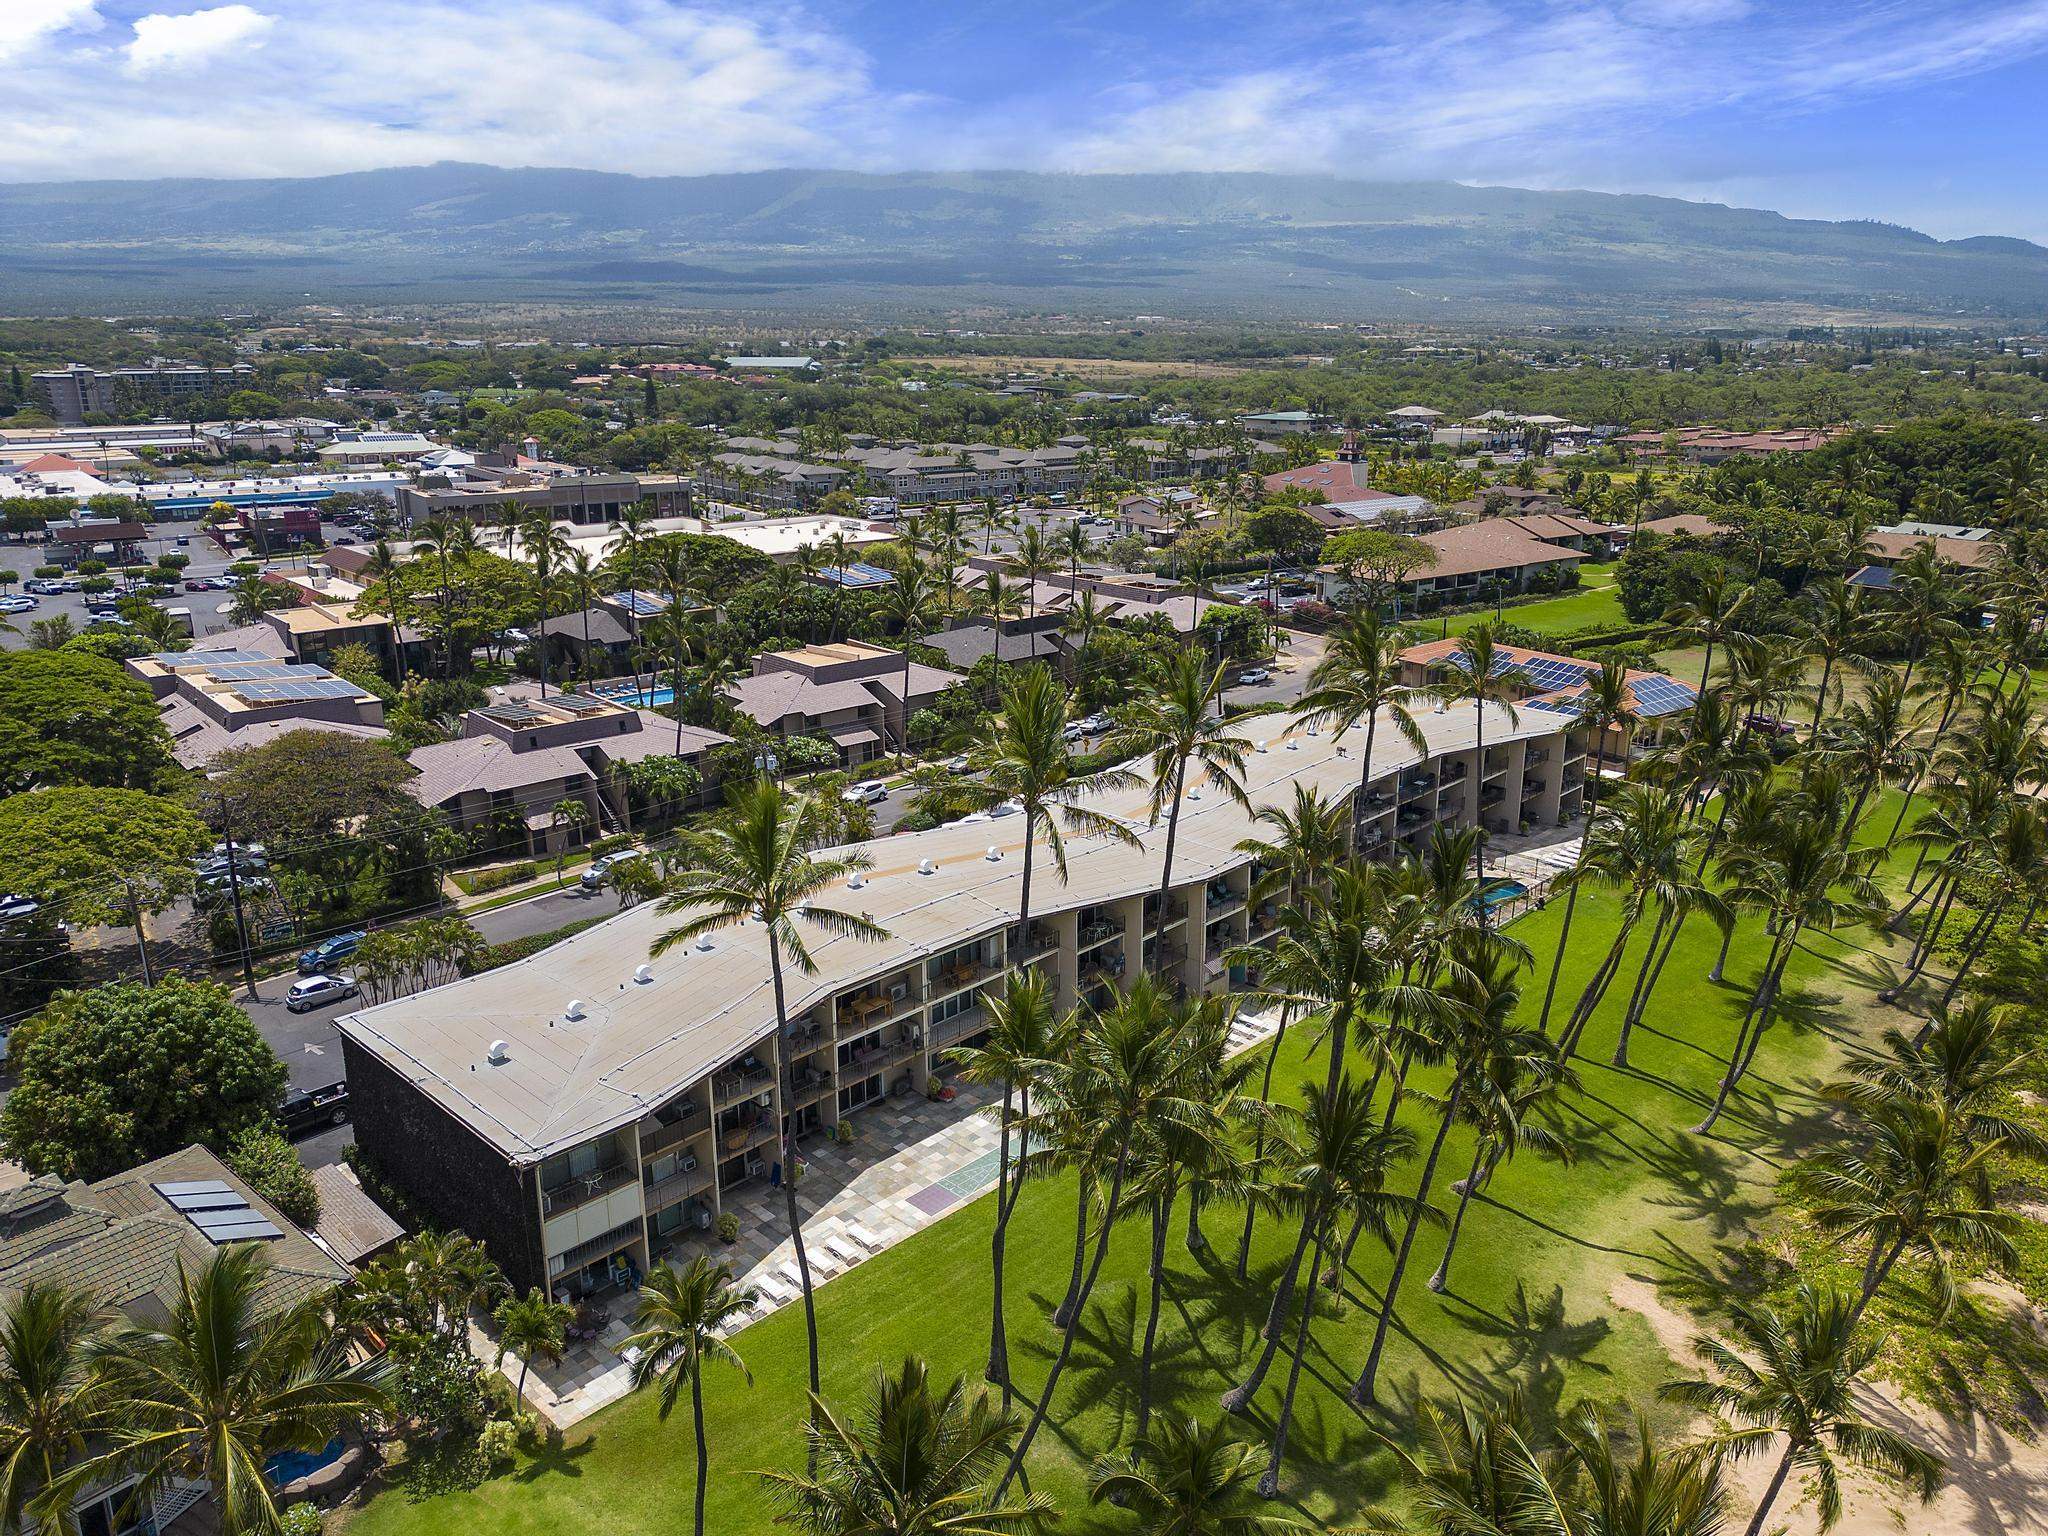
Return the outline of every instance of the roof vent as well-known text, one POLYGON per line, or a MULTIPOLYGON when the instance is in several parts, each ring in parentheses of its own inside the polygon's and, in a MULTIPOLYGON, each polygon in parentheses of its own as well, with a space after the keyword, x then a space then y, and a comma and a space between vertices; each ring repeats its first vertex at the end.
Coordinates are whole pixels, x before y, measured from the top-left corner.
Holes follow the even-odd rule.
POLYGON ((999 847, 995 845, 988 845, 985 854, 985 859, 991 862, 1000 861, 1002 853, 999 847))
POLYGON ((1286 742, 1286 750, 1291 751, 1299 751, 1299 742, 1291 739, 1286 742))
POLYGON ((714 949, 714 942, 708 934, 698 939, 695 947, 699 952, 708 953, 714 949))
POLYGON ((934 861, 929 858, 920 859, 918 867, 918 874, 928 876, 936 873, 937 867, 934 861))
POLYGON ((1340 744, 1336 749, 1336 756, 1340 759, 1348 758, 1348 747, 1340 744))
POLYGON ((846 882, 846 888, 856 890, 864 888, 867 883, 866 875, 856 871, 846 882))
POLYGON ((506 1063, 509 1059, 509 1047, 508 1042, 502 1039, 496 1039, 491 1042, 487 1050, 487 1061, 492 1064, 497 1065, 506 1063))
POLYGON ((570 1021, 582 1020, 585 1013, 585 1005, 582 999, 571 999, 564 1010, 564 1017, 570 1021))
POLYGON ((1260 740, 1255 743, 1254 751, 1261 754, 1267 753, 1268 748, 1266 740, 1260 740))
POLYGON ((1319 736, 1319 727, 1312 724, 1306 727, 1306 734, 1311 738, 1319 736))
POLYGON ((653 967, 649 964, 640 964, 634 972, 634 982, 641 984, 650 983, 654 978, 653 967))

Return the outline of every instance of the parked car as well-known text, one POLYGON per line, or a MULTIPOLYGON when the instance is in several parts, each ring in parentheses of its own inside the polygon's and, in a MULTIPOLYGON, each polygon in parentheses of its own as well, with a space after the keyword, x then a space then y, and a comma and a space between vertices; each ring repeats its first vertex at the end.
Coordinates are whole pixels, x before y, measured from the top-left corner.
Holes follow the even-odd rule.
POLYGON ((949 759, 945 766, 952 775, 965 775, 971 771, 970 759, 966 755, 962 754, 949 759))
POLYGON ((299 956, 297 967, 301 975, 315 975, 325 973, 329 967, 353 956, 366 935, 364 931, 357 930, 333 936, 305 951, 299 956))
POLYGON ((1268 669, 1261 667, 1253 667, 1239 673, 1236 679, 1237 686, 1256 686, 1270 682, 1272 675, 1268 669))
POLYGON ((595 892, 601 890, 612 871, 622 864, 645 857, 641 850, 628 848, 597 858, 580 876, 579 887, 586 892, 595 892))
POLYGON ((8 595, 0 598, 0 613, 20 613, 35 610, 39 605, 39 601, 35 596, 21 595, 8 595))
POLYGON ((275 1118, 286 1136, 296 1138, 328 1127, 346 1124, 350 1117, 349 1090, 344 1080, 287 1096, 275 1111, 275 1118))
POLYGON ((288 1011, 300 1013, 357 995, 361 990, 353 978, 343 975, 316 974, 297 981, 288 990, 285 1001, 288 1011))
POLYGON ((99 627, 132 628, 130 621, 110 611, 90 613, 86 624, 87 628, 99 627))
POLYGON ((25 593, 53 595, 61 590, 57 582, 49 578, 31 578, 23 584, 25 593))
POLYGON ((32 916, 40 910, 40 902, 34 898, 20 894, 0 894, 0 922, 24 919, 32 916))
POLYGON ((851 803, 873 804, 885 801, 890 793, 887 786, 882 780, 870 780, 854 783, 841 791, 842 800, 851 803))

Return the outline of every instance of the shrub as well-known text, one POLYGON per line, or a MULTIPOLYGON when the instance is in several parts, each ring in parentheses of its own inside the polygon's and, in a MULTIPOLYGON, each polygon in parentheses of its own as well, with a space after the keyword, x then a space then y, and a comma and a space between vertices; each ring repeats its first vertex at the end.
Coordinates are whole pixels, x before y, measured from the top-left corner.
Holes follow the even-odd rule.
POLYGON ((471 894, 480 895, 534 879, 538 873, 537 865, 529 860, 517 863, 478 871, 464 877, 471 894))
POLYGON ((324 1528, 324 1516, 318 1508, 309 1502, 300 1502, 290 1506, 282 1512, 279 1522, 280 1536, 320 1536, 324 1528))
POLYGON ((488 1465, 497 1466, 508 1463, 514 1458, 520 1439, 518 1426, 511 1420, 501 1418, 488 1421, 479 1435, 478 1450, 488 1465))
POLYGON ((588 845, 588 851, 593 860, 632 846, 633 840, 629 834, 612 834, 595 840, 588 845))
POLYGON ((579 920, 552 931, 487 946, 469 968, 468 974, 475 974, 509 964, 528 957, 604 919, 598 916, 579 920))
POLYGON ((719 1214, 716 1227, 717 1234, 721 1242, 729 1244, 736 1242, 740 1232, 740 1224, 737 1215, 729 1211, 719 1214))
POLYGON ((225 1157, 230 1168, 283 1214, 303 1229, 316 1225, 321 1211, 318 1193, 310 1174, 291 1145, 276 1128, 268 1126, 253 1126, 242 1131, 229 1146, 225 1157))

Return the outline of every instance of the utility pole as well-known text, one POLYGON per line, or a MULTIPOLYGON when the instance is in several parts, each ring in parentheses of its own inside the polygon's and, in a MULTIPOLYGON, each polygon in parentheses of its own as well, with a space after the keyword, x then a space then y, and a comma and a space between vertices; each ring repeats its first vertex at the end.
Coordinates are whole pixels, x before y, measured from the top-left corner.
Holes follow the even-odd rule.
POLYGON ((245 912, 239 884, 239 865, 234 823, 234 806, 231 796, 219 794, 231 896, 237 931, 241 967, 248 999, 253 1002, 259 1000, 246 924, 245 912))

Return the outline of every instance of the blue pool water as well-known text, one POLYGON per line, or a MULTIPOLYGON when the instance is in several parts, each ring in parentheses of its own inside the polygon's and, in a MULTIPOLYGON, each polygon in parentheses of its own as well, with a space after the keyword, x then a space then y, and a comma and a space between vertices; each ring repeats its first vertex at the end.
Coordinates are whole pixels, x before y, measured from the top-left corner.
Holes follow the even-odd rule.
POLYGON ((338 1458, 344 1448, 344 1441, 338 1434, 317 1452, 291 1451, 275 1454, 264 1463, 266 1473, 274 1487, 282 1487, 326 1466, 338 1458))
POLYGON ((630 688, 604 690, 604 697, 643 708, 650 708, 671 703, 674 698, 674 689, 668 685, 634 690, 630 688))
POLYGON ((1518 881, 1506 880, 1495 883, 1478 898, 1484 910, 1488 912, 1527 893, 1527 886, 1518 881))

